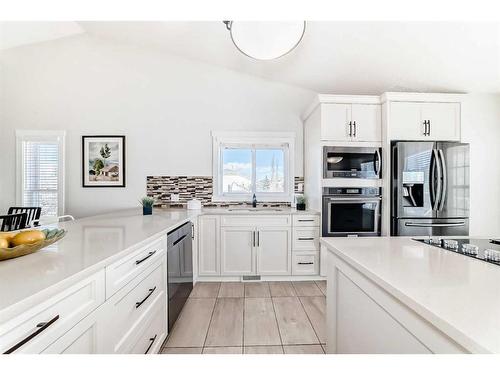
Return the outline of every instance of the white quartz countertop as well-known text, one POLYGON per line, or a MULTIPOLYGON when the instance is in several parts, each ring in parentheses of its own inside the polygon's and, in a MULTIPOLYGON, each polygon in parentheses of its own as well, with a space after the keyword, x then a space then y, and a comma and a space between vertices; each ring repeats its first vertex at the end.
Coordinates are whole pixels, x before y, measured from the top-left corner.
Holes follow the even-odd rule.
POLYGON ((9 318, 14 311, 31 306, 42 301, 48 296, 90 275, 140 247, 146 242, 160 237, 184 223, 204 214, 309 214, 315 214, 311 211, 297 211, 291 208, 283 208, 279 211, 268 209, 261 209, 253 211, 240 210, 230 211, 226 208, 211 208, 200 210, 172 209, 154 209, 154 215, 143 216, 141 208, 117 211, 112 213, 79 219, 74 221, 54 225, 67 230, 66 236, 56 243, 34 254, 0 262, 0 323, 9 318))
POLYGON ((492 264, 418 242, 406 237, 381 237, 377 238, 322 238, 321 242, 331 251, 402 302, 468 350, 481 353, 500 353, 500 267, 492 264))

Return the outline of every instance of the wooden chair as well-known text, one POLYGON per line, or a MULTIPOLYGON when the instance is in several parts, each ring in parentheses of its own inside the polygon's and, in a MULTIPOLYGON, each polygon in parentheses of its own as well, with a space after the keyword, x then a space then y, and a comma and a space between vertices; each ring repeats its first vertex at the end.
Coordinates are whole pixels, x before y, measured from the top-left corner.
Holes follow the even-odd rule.
POLYGON ((9 215, 14 214, 25 213, 27 214, 27 218, 26 225, 31 225, 32 222, 39 219, 41 215, 41 207, 11 207, 7 210, 9 215))
POLYGON ((27 218, 27 213, 17 213, 19 214, 4 215, 0 215, 0 219, 1 223, 0 231, 4 232, 7 231, 12 231, 26 228, 27 218))

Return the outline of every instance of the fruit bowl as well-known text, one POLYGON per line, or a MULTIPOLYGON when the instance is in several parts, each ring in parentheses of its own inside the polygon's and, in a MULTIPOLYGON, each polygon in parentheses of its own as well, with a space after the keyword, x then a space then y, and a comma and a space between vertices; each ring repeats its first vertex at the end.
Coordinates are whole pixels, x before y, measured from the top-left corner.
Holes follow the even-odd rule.
POLYGON ((0 261, 14 258, 30 254, 35 252, 56 242, 65 236, 66 231, 62 229, 43 229, 42 231, 45 235, 45 239, 40 240, 34 243, 28 244, 23 244, 13 247, 3 248, 5 247, 0 247, 0 261))

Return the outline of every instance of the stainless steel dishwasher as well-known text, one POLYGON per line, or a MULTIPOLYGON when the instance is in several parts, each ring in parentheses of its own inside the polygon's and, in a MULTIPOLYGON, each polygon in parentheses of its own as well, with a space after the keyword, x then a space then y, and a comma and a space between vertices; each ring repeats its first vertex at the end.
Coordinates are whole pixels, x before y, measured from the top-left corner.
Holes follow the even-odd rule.
POLYGON ((167 262, 168 274, 167 278, 168 286, 168 327, 170 332, 172 327, 180 313, 193 288, 192 250, 192 224, 189 222, 167 233, 167 262))

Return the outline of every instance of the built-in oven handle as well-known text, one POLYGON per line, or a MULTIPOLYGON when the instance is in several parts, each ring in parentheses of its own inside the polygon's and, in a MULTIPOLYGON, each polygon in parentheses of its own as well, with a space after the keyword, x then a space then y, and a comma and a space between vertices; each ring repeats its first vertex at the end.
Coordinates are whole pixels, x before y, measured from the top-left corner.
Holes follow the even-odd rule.
POLYGON ((426 227, 424 228, 431 227, 457 227, 466 225, 466 223, 464 222, 450 223, 417 223, 407 222, 406 221, 405 226, 410 227, 426 227))
POLYGON ((349 202, 380 202, 382 198, 380 197, 367 198, 351 197, 329 197, 325 199, 331 202, 340 202, 344 201, 349 202))
POLYGON ((375 163, 375 172, 378 178, 379 176, 380 178, 381 168, 381 157, 379 149, 377 147, 375 154, 376 158, 375 163))

